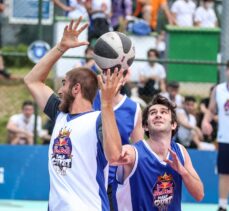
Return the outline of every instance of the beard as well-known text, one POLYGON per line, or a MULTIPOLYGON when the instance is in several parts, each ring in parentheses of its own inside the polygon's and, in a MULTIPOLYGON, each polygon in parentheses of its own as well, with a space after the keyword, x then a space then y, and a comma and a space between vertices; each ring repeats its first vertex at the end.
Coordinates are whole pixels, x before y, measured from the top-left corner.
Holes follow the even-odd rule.
POLYGON ((66 92, 68 93, 64 93, 62 97, 61 102, 59 106, 59 110, 64 113, 68 113, 70 112, 70 108, 74 100, 74 98, 70 92, 66 92))

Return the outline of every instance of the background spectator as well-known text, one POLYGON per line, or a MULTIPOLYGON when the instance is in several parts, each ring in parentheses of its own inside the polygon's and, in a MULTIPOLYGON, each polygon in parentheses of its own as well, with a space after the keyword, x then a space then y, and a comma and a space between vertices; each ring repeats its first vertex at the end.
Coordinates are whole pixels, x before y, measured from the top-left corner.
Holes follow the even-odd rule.
POLYGON ((172 82, 168 82, 167 87, 167 92, 162 92, 161 95, 165 97, 175 104, 176 104, 177 108, 182 108, 183 104, 183 98, 179 93, 179 83, 175 81, 170 81, 172 82))
MULTIPOLYGON (((32 145, 33 143, 34 122, 34 117, 35 119, 34 112, 34 105, 32 101, 25 101, 22 106, 22 113, 13 115, 9 120, 7 126, 9 143, 14 145, 19 144, 19 145, 23 144, 27 144, 32 145)), ((42 123, 41 118, 42 117, 38 116, 37 121, 37 130, 38 134, 41 134, 42 130, 42 123)))
POLYGON ((177 141, 181 143, 183 146, 193 148, 201 148, 200 143, 202 141, 203 137, 201 130, 197 127, 197 121, 195 116, 194 116, 196 105, 196 100, 195 98, 191 96, 187 96, 186 98, 185 96, 184 104, 183 108, 177 109, 177 117, 179 125, 179 127, 177 135, 177 141))
POLYGON ((162 30, 158 35, 156 41, 156 49, 158 52, 160 60, 161 58, 162 60, 165 56, 166 46, 166 32, 162 30))
MULTIPOLYGON (((198 115, 198 127, 202 128, 201 127, 203 120, 204 117, 207 112, 209 112, 208 110, 210 99, 210 97, 215 86, 212 86, 210 90, 209 97, 202 99, 200 103, 200 111, 198 115)), ((212 120, 211 123, 213 130, 211 134, 209 135, 204 135, 204 141, 209 142, 211 143, 215 141, 217 136, 217 132, 218 116, 216 115, 214 115, 212 120)))
MULTIPOLYGON (((160 64, 154 61, 150 61, 144 65, 141 69, 139 80, 140 84, 139 85, 139 95, 141 95, 153 97, 154 94, 160 92, 160 91, 165 92, 165 85, 166 73, 164 67, 160 64)), ((158 58, 158 54, 157 50, 153 49, 149 49, 147 53, 147 58, 151 60, 159 59, 158 58)))
POLYGON ((80 18, 78 17, 83 16, 84 19, 88 19, 87 11, 85 7, 85 0, 66 0, 64 4, 63 1, 59 0, 53 0, 54 4, 64 11, 66 17, 73 18, 71 19, 80 18))
POLYGON ((92 59, 93 55, 93 50, 95 49, 91 46, 88 46, 85 50, 85 57, 87 57, 83 60, 82 60, 78 63, 77 63, 75 67, 85 66, 86 67, 90 69, 97 74, 98 74, 100 70, 99 71, 99 67, 96 64, 93 58, 92 59))
POLYGON ((177 0, 172 4, 171 11, 173 16, 176 24, 178 26, 185 27, 189 27, 193 26, 193 18, 196 6, 194 2, 191 0, 177 0))
POLYGON ((141 17, 142 14, 142 16, 150 25, 153 30, 156 30, 157 26, 158 14, 160 10, 161 9, 162 9, 167 19, 169 24, 173 24, 174 23, 173 18, 170 12, 167 2, 167 0, 137 0, 137 3, 136 8, 134 14, 134 16, 141 17))
POLYGON ((195 26, 204 27, 212 28, 218 26, 217 19, 215 12, 213 8, 214 4, 213 0, 203 0, 203 4, 198 7, 195 13, 194 20, 195 26))
POLYGON ((110 20, 111 14, 111 0, 87 0, 86 5, 87 10, 89 14, 90 20, 90 24, 88 30, 88 41, 91 42, 95 39, 99 38, 100 36, 109 31, 111 31, 111 24, 110 20))
POLYGON ((125 31, 128 19, 132 14, 132 0, 112 0, 112 9, 111 24, 115 32, 116 31, 125 31))

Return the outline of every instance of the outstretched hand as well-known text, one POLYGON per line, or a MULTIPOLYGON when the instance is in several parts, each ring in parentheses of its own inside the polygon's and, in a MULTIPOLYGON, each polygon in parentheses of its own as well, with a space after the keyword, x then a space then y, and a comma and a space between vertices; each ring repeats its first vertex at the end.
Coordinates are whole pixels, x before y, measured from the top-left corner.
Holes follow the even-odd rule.
POLYGON ((185 171, 185 169, 183 165, 181 163, 177 155, 173 150, 169 149, 168 149, 172 157, 172 160, 168 159, 163 160, 168 164, 176 171, 182 176, 185 171))
POLYGON ((79 41, 78 37, 82 32, 83 31, 88 27, 88 23, 87 23, 80 27, 79 26, 82 20, 82 15, 80 18, 75 21, 73 20, 66 26, 65 27, 63 35, 59 45, 61 49, 61 50, 65 51, 70 48, 73 48, 89 44, 89 42, 85 41, 79 41))
POLYGON ((107 105, 113 105, 113 100, 120 88, 123 83, 123 74, 124 70, 117 71, 119 70, 116 67, 112 75, 110 69, 107 70, 107 75, 103 79, 101 75, 98 75, 98 78, 99 86, 101 90, 101 102, 102 106, 107 105))

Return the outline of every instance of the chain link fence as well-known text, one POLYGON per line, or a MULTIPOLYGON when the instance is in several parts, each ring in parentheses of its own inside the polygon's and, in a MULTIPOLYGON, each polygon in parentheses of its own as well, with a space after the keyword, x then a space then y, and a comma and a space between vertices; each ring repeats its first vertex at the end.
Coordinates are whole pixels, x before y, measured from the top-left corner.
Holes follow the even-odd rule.
MULTIPOLYGON (((39 34, 39 29, 38 25, 18 24, 13 24, 9 23, 9 17, 10 13, 9 9, 10 5, 10 1, 5 0, 6 9, 2 15, 1 13, 1 45, 2 43, 0 54, 3 55, 5 68, 14 76, 19 80, 0 80, 0 98, 2 99, 0 103, 0 143, 7 143, 7 135, 6 126, 10 116, 21 111, 21 105, 24 100, 32 99, 30 95, 24 86, 21 78, 29 71, 33 64, 29 60, 27 57, 27 47, 34 41, 40 39, 39 34)), ((215 57, 203 58, 191 58, 174 57, 171 53, 174 49, 171 45, 172 39, 166 41, 166 50, 164 56, 156 59, 153 61, 162 64, 166 71, 167 77, 165 81, 178 81, 180 84, 180 93, 183 95, 194 95, 199 99, 208 96, 209 92, 211 86, 218 82, 219 68, 227 64, 218 62, 217 61, 217 53, 215 57), (200 75, 199 69, 206 69, 204 74, 207 74, 208 68, 213 73, 212 78, 207 81, 205 79, 205 75, 201 75, 203 80, 195 76, 200 75), (183 80, 186 75, 191 75, 193 68, 198 70, 193 72, 193 78, 198 78, 198 80, 190 78, 190 77, 183 80), (179 74, 176 74, 176 69, 180 70, 179 74)), ((133 97, 138 97, 146 103, 150 100, 152 96, 145 96, 145 93, 141 93, 140 89, 142 85, 139 80, 139 75, 134 78, 130 78, 127 89, 124 91, 129 95, 133 97)), ((42 25, 42 39, 52 46, 54 42, 55 33, 54 35, 55 20, 53 25, 42 25)), ((140 71, 142 67, 150 61, 147 58, 147 53, 145 50, 140 56, 136 56, 135 64, 137 64, 133 69, 133 74, 140 71)), ((71 59, 81 60, 85 60, 85 55, 66 55, 62 57, 67 61, 71 59)), ((54 87, 53 76, 48 81, 50 86, 54 87)), ((218 9, 218 13, 220 13, 220 1, 216 1, 216 5, 218 9)), ((153 34, 151 38, 155 40, 158 38, 158 34, 153 34)), ((146 47, 148 48, 155 48, 155 43, 146 47)), ((42 115, 43 125, 47 119, 42 115)), ((167 31, 167 36, 170 36, 171 31, 167 31)), ((135 51, 139 51, 137 47, 135 51)), ((62 13, 58 12, 59 16, 62 13)), ((191 51, 191 48, 186 51, 191 51)), ((153 90, 149 90, 150 93, 153 90)), ((38 142, 41 142, 40 138, 38 142)))

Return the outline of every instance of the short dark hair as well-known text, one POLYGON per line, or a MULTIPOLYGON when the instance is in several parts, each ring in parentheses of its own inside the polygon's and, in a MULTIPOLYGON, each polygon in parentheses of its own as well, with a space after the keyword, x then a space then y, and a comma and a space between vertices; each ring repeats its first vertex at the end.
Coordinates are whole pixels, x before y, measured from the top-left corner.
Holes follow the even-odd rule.
POLYGON ((191 96, 185 96, 184 102, 194 102, 195 104, 196 101, 195 97, 191 96))
POLYGON ((27 101, 24 101, 22 105, 22 109, 24 109, 24 107, 29 106, 34 106, 34 105, 33 101, 29 100, 25 100, 27 101))
POLYGON ((157 50, 152 48, 150 48, 147 52, 147 57, 149 57, 150 53, 152 52, 157 56, 155 57, 159 58, 159 54, 157 50))
POLYGON ((83 98, 84 98, 92 103, 93 103, 95 97, 98 90, 98 82, 96 74, 91 70, 88 68, 84 67, 80 67, 78 68, 74 68, 74 69, 69 71, 66 75, 70 83, 69 88, 70 91, 78 82, 81 86, 81 90, 83 98))
MULTIPOLYGON (((171 116, 172 124, 176 123, 177 125, 176 129, 172 131, 172 135, 173 137, 176 133, 178 129, 178 125, 176 111, 176 105, 175 105, 168 100, 168 99, 164 97, 159 94, 156 94, 152 100, 143 111, 142 118, 142 123, 143 127, 148 126, 147 122, 150 108, 154 105, 158 105, 156 104, 162 105, 168 108, 171 112, 171 116)), ((149 132, 147 131, 145 131, 146 136, 149 137, 149 132)))
POLYGON ((85 50, 85 56, 88 52, 88 51, 92 50, 93 52, 94 50, 93 46, 90 45, 89 44, 85 50))
POLYGON ((167 88, 168 87, 169 87, 177 89, 179 88, 179 83, 176 81, 172 81, 168 82, 167 88))

